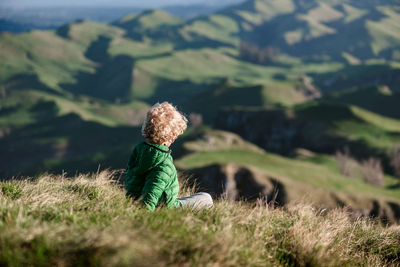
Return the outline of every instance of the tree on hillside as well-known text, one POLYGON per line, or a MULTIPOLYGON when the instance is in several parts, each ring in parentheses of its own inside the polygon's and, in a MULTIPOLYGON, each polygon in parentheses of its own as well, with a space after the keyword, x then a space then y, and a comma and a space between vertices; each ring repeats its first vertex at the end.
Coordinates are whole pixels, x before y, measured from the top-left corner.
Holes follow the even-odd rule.
POLYGON ((388 153, 390 161, 390 164, 393 169, 394 173, 395 176, 400 178, 400 143, 389 149, 388 153))
POLYGON ((198 129, 201 128, 201 127, 203 123, 203 118, 201 114, 195 113, 190 113, 189 118, 190 121, 192 126, 194 129, 198 129))
POLYGON ((268 47, 261 48, 257 45, 256 44, 252 44, 242 41, 239 50, 240 58, 247 61, 258 64, 267 64, 275 61, 281 50, 277 47, 268 46, 268 47))
POLYGON ((341 174, 350 178, 355 178, 361 174, 362 179, 367 183, 376 186, 380 187, 384 186, 384 174, 381 162, 379 159, 373 158, 360 162, 353 158, 348 147, 345 147, 343 152, 338 150, 335 155, 336 162, 341 174))

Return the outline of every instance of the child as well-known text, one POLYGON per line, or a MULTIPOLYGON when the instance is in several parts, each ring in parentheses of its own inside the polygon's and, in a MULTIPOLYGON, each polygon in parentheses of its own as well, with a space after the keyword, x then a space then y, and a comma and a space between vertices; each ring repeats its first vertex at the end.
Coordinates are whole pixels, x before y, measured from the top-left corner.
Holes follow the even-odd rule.
POLYGON ((187 119, 169 103, 165 102, 160 104, 158 103, 151 107, 142 126, 142 131, 145 141, 137 144, 132 152, 128 163, 126 172, 127 176, 126 185, 127 195, 135 199, 139 199, 148 209, 152 211, 158 206, 165 205, 169 208, 184 206, 189 206, 193 208, 212 207, 213 203, 211 196, 206 193, 198 193, 185 198, 177 199, 179 189, 179 185, 177 177, 177 172, 175 168, 169 147, 176 139, 180 135, 184 132, 187 126, 187 119))

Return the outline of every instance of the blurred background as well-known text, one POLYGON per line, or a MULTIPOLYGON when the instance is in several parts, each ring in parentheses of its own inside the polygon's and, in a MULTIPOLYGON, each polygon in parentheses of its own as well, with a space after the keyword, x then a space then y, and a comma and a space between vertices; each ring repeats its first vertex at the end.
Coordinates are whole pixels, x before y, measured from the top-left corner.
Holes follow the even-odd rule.
POLYGON ((218 197, 224 195, 233 200, 262 198, 279 206, 304 199, 325 208, 348 206, 355 214, 376 216, 385 222, 400 221, 400 0, 329 0, 165 1, 99 1, 2 0, 0 6, 0 179, 36 175, 46 172, 74 174, 108 168, 124 169, 134 144, 142 140, 140 128, 148 107, 157 102, 169 101, 185 113, 191 122, 189 130, 172 146, 175 163, 182 175, 198 182, 200 187, 218 197))

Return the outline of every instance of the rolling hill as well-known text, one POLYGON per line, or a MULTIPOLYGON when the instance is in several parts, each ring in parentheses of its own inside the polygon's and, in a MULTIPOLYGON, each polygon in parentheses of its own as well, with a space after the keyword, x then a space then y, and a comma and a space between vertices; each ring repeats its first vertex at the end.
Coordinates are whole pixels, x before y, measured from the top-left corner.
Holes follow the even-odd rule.
POLYGON ((287 158, 266 151, 234 134, 224 131, 207 130, 197 133, 196 139, 183 142, 184 153, 175 164, 185 172, 192 173, 198 187, 202 190, 213 193, 216 197, 224 197, 231 200, 253 200, 263 196, 268 200, 274 200, 276 205, 291 205, 300 200, 325 208, 333 208, 338 206, 347 207, 360 215, 381 217, 385 221, 396 222, 400 220, 399 214, 400 208, 400 188, 390 188, 397 181, 392 177, 386 176, 384 188, 379 188, 366 184, 360 179, 356 179, 343 176, 335 163, 335 158, 326 155, 310 153, 306 158, 287 158))
MULTIPOLYGON (((233 266, 237 265, 260 266, 294 265, 298 266, 321 265, 338 266, 342 265, 361 266, 366 264, 376 266, 395 266, 399 265, 400 233, 398 225, 383 226, 370 219, 351 218, 345 209, 337 209, 330 211, 315 208, 307 204, 300 204, 287 208, 274 208, 261 200, 258 204, 252 204, 221 199, 215 201, 213 209, 196 211, 189 209, 158 209, 154 212, 150 213, 125 196, 117 181, 118 173, 106 171, 91 174, 81 174, 69 179, 61 175, 42 175, 36 180, 26 179, 0 182, 0 203, 3 217, 0 221, 1 245, 0 256, 1 262, 5 265, 36 265, 47 266, 62 265, 108 266, 112 265, 125 266, 155 266, 210 265, 233 266)), ((184 186, 181 192, 182 196, 190 194, 192 189, 184 186)))
POLYGON ((202 115, 204 136, 191 129, 176 145, 174 155, 181 170, 228 178, 237 173, 253 178, 254 188, 270 196, 277 184, 285 189, 287 200, 293 200, 319 186, 326 186, 314 200, 319 202, 325 193, 330 195, 325 204, 330 207, 344 203, 360 211, 364 202, 370 214, 383 217, 398 218, 398 183, 390 166, 386 150, 400 142, 400 115, 398 108, 400 85, 399 74, 400 22, 398 2, 390 0, 372 1, 351 1, 250 0, 209 15, 187 20, 175 17, 164 11, 152 10, 127 16, 108 24, 80 21, 62 26, 55 30, 41 31, 37 30, 19 34, 0 34, 0 179, 24 175, 37 175, 45 171, 75 173, 109 167, 123 169, 132 146, 141 139, 140 125, 149 106, 158 101, 171 101, 187 114, 196 113, 202 115), (348 147, 357 161, 375 157, 382 162, 386 182, 382 188, 376 188, 361 181, 351 181, 340 174, 335 162, 334 153, 348 147), (256 54, 272 47, 277 54, 271 60, 261 63, 244 58, 241 48, 245 42, 256 50, 256 54), (234 143, 224 143, 213 152, 199 149, 210 138, 214 140, 226 138, 234 143), (223 132, 216 138, 212 128, 237 133, 240 137, 223 132), (302 148, 311 156, 302 157, 297 154, 302 148), (356 187, 360 192, 353 198, 349 195, 356 187), (257 177, 264 182, 254 182, 257 177), (314 170, 309 176, 307 170, 314 170))
POLYGON ((240 33, 241 39, 255 43, 261 46, 276 46, 283 52, 297 57, 301 57, 305 60, 323 60, 327 58, 334 60, 347 60, 351 58, 363 61, 372 58, 384 58, 390 60, 399 60, 399 6, 397 1, 337 1, 324 0, 304 1, 297 0, 277 1, 271 1, 255 0, 246 2, 239 6, 228 9, 221 13, 231 17, 235 17, 242 29, 240 33))

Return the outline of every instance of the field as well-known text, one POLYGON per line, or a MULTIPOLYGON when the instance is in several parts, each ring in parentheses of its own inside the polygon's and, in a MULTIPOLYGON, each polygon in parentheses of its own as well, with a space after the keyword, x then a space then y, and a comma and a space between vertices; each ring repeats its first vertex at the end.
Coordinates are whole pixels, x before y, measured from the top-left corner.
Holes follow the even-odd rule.
MULTIPOLYGON (((169 210, 163 209, 150 213, 126 198, 118 182, 118 173, 104 172, 77 176, 71 179, 60 176, 44 175, 35 180, 29 179, 1 182, 0 201, 1 209, 0 232, 0 263, 6 265, 28 265, 55 266, 53 265, 74 266, 92 265, 101 266, 116 265, 120 266, 183 265, 266 266, 283 265, 292 266, 296 265, 329 266, 349 265, 354 266, 397 266, 400 261, 400 230, 398 226, 384 227, 375 221, 353 218, 344 210, 338 209, 330 211, 316 209, 306 204, 299 204, 285 208, 276 208, 261 201, 255 204, 216 199, 214 209, 197 211, 182 209, 169 210)), ((192 189, 185 187, 181 194, 188 194, 192 189)))
POLYGON ((135 265, 220 266, 396 266, 400 265, 400 110, 398 106, 400 99, 400 12, 398 0, 363 1, 311 0, 248 0, 213 13, 185 20, 157 9, 126 16, 108 24, 81 20, 64 25, 54 30, 34 30, 20 34, 0 33, 0 265, 18 266, 22 265, 65 266, 81 265, 128 266, 135 265), (124 169, 133 146, 142 139, 141 126, 150 105, 168 100, 189 118, 189 127, 170 148, 183 185, 182 196, 198 190, 210 192, 215 200, 215 209, 201 211, 159 209, 151 214, 124 196, 124 169))

